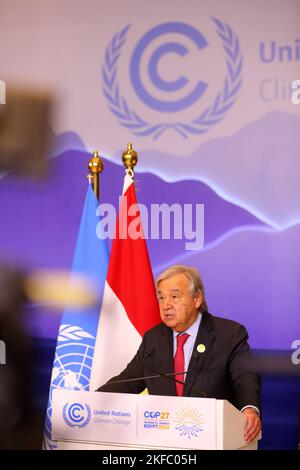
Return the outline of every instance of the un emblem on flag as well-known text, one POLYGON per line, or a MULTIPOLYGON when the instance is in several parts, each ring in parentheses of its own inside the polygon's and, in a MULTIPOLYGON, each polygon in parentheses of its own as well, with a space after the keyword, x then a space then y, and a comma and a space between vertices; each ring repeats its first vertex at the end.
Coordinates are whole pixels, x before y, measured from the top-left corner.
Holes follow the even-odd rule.
POLYGON ((94 350, 94 337, 80 327, 69 325, 61 325, 58 337, 58 341, 55 358, 52 371, 51 385, 56 388, 60 388, 72 390, 88 390, 94 350))
MULTIPOLYGON (((81 390, 88 390, 93 359, 95 338, 85 330, 79 326, 66 324, 60 326, 52 372, 50 396, 47 411, 45 430, 44 449, 56 449, 56 443, 52 439, 52 394, 54 389, 81 390)), ((75 426, 83 427, 82 422, 78 424, 74 424, 73 418, 84 412, 76 408, 71 410, 70 416, 66 413, 66 419, 75 426)))

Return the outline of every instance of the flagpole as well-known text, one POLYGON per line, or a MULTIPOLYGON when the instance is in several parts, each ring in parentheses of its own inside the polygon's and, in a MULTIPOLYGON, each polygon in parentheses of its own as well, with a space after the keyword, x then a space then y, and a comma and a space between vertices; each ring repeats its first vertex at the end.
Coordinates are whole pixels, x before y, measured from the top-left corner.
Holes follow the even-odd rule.
POLYGON ((103 170, 103 161, 99 156, 99 151, 94 149, 93 156, 90 160, 88 166, 90 174, 88 176, 89 181, 93 186, 93 190, 98 201, 99 201, 100 195, 100 189, 99 176, 100 174, 103 170))
POLYGON ((127 171, 130 172, 132 177, 134 174, 134 168, 137 163, 138 159, 138 155, 136 151, 134 149, 133 151, 132 143, 128 143, 127 146, 127 150, 123 152, 122 156, 122 160, 125 167, 127 171))

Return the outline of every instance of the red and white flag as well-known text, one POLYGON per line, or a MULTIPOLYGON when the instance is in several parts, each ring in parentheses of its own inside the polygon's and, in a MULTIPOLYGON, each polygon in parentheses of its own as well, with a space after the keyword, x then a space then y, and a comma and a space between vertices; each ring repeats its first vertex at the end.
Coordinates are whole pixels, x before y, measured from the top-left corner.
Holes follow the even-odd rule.
POLYGON ((113 241, 98 328, 90 383, 90 390, 96 389, 113 376, 118 375, 126 366, 135 354, 141 342, 141 337, 147 330, 161 322, 153 277, 146 242, 143 235, 141 219, 137 204, 135 189, 132 176, 126 171, 119 213, 117 220, 115 237, 113 241))

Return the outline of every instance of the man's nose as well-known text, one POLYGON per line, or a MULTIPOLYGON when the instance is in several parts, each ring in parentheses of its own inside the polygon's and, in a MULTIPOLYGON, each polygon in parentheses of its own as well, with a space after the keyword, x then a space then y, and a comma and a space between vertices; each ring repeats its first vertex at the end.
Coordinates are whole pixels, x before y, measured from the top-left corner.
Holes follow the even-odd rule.
POLYGON ((167 310, 168 310, 173 307, 173 305, 170 298, 168 296, 165 300, 164 305, 164 309, 167 310))

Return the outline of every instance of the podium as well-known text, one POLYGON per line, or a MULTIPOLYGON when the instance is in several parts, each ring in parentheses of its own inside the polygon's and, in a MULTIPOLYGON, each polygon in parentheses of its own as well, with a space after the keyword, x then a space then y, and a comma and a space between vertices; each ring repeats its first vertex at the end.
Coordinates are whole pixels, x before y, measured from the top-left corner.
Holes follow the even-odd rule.
POLYGON ((181 449, 206 450, 257 450, 257 440, 247 445, 243 437, 246 417, 227 401, 208 398, 158 396, 60 390, 53 390, 52 405, 52 437, 57 443, 57 448, 63 450, 80 449, 108 449, 112 450, 151 449, 177 450, 181 449))

